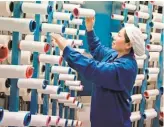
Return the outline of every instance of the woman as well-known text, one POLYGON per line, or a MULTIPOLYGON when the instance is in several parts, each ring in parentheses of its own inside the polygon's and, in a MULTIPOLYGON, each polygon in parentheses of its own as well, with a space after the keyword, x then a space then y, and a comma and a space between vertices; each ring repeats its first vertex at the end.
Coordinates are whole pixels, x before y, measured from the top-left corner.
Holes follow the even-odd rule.
POLYGON ((82 76, 87 80, 89 80, 94 86, 91 105, 91 113, 90 118, 92 127, 131 127, 130 116, 131 112, 130 111, 130 101, 129 103, 130 96, 137 73, 137 65, 136 61, 134 57, 134 53, 140 56, 144 54, 144 40, 141 31, 137 28, 133 26, 129 26, 124 28, 120 30, 117 36, 116 35, 112 44, 112 49, 102 46, 99 39, 95 34, 93 30, 95 20, 92 18, 87 18, 86 21, 87 36, 90 52, 94 59, 90 59, 82 55, 74 50, 69 46, 67 46, 67 41, 61 36, 57 34, 52 34, 52 38, 55 40, 54 43, 57 43, 60 49, 63 50, 63 55, 64 59, 68 62, 68 65, 74 69, 82 76))

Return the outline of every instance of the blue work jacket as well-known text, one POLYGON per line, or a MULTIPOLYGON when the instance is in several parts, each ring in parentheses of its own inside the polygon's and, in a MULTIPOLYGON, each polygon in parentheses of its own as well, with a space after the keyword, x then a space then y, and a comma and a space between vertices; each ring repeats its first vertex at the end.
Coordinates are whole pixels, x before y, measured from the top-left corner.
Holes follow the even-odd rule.
POLYGON ((95 35, 94 31, 89 31, 91 32, 87 32, 87 36, 89 48, 90 52, 93 57, 93 59, 84 56, 69 46, 64 49, 63 54, 64 59, 68 62, 68 65, 74 69, 82 76, 87 80, 91 82, 94 86, 92 94, 91 107, 90 119, 92 127, 131 127, 130 116, 131 112, 130 111, 130 106, 129 99, 130 101, 130 96, 137 73, 137 65, 136 61, 134 57, 134 53, 132 50, 130 53, 119 58, 117 58, 118 53, 115 50, 102 46, 99 38, 95 35))

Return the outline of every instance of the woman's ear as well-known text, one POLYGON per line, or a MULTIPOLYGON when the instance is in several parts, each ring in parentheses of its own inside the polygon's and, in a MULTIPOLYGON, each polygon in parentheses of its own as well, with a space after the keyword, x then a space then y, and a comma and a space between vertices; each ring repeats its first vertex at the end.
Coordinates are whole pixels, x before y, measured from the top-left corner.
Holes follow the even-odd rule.
POLYGON ((132 44, 130 43, 126 43, 126 49, 131 49, 132 48, 132 44))

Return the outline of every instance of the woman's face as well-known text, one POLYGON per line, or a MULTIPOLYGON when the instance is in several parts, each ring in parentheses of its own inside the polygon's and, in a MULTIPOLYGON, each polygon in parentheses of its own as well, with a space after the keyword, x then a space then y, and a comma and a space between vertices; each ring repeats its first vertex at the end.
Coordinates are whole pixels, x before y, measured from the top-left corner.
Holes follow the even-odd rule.
POLYGON ((112 44, 112 48, 117 51, 120 52, 124 52, 130 49, 131 49, 132 46, 131 43, 127 42, 129 43, 125 42, 125 29, 123 29, 125 28, 121 29, 118 33, 113 39, 114 39, 112 44))

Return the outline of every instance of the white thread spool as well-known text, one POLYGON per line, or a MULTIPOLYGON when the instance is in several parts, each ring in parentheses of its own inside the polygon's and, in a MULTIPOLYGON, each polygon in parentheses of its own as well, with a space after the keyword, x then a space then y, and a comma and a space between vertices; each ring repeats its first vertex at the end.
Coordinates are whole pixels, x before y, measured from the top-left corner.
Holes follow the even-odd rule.
POLYGON ((72 74, 59 74, 59 80, 65 80, 63 81, 67 80, 71 80, 72 81, 76 79, 76 76, 72 74))
MULTIPOLYGON (((6 47, 8 47, 8 46, 11 42, 11 36, 9 35, 0 35, 0 44, 6 47)), ((1 2, 0 1, 0 3, 1 3, 1 2)))
POLYGON ((151 33, 150 36, 150 42, 158 42, 159 43, 161 38, 161 34, 159 33, 151 33))
POLYGON ((132 10, 130 11, 135 11, 136 9, 136 5, 124 3, 122 3, 122 8, 125 9, 132 10))
POLYGON ((34 52, 45 53, 49 51, 50 47, 51 46, 47 43, 34 41, 30 41, 22 40, 21 42, 20 40, 19 48, 24 51, 29 51, 34 52))
POLYGON ((72 127, 73 123, 73 120, 69 119, 68 120, 67 126, 70 127, 72 127))
POLYGON ((51 117, 47 115, 43 115, 37 114, 39 115, 32 115, 31 117, 31 121, 29 126, 49 126, 51 119, 51 117))
POLYGON ((127 19, 127 23, 134 23, 134 16, 130 15, 128 15, 127 19))
POLYGON ((137 121, 141 119, 141 115, 139 111, 137 112, 132 112, 130 118, 131 122, 133 122, 137 121))
POLYGON ((79 32, 77 29, 71 28, 67 28, 66 27, 65 32, 64 34, 73 35, 78 35, 78 31, 79 32))
POLYGON ((149 68, 145 69, 145 72, 151 74, 159 74, 159 70, 160 72, 159 68, 149 68))
POLYGON ((95 15, 95 11, 93 9, 79 8, 74 8, 73 13, 74 17, 94 17, 95 15))
POLYGON ((75 97, 69 97, 69 99, 65 100, 67 99, 58 99, 58 103, 75 103, 75 99, 76 101, 75 97))
POLYGON ((86 53, 85 52, 85 49, 74 48, 74 50, 82 54, 86 53))
POLYGON ((59 94, 61 90, 60 86, 46 85, 48 86, 44 89, 37 89, 38 94, 39 93, 48 94, 59 94))
POLYGON ((137 74, 136 79, 137 80, 144 80, 145 76, 144 74, 137 74))
POLYGON ((74 4, 85 4, 85 1, 69 1, 69 3, 74 4))
POLYGON ((136 11, 135 14, 138 18, 147 19, 150 17, 148 13, 143 12, 139 11, 136 11))
POLYGON ((142 34, 144 39, 145 40, 146 40, 148 36, 146 35, 148 34, 142 34))
POLYGON ((0 4, 0 16, 6 16, 4 17, 8 16, 11 16, 13 11, 14 5, 14 3, 10 1, 1 1, 0 4))
POLYGON ((59 20, 72 20, 73 19, 73 15, 70 13, 59 12, 55 12, 54 14, 53 12, 53 18, 59 20))
POLYGON ((10 92, 10 80, 5 78, 0 78, 0 92, 6 92, 4 93, 9 92, 10 92))
POLYGON ((111 20, 112 19, 123 21, 124 20, 124 16, 116 14, 112 14, 111 16, 111 20))
POLYGON ((31 92, 32 91, 28 92, 22 96, 23 101, 31 101, 31 92))
POLYGON ((22 12, 26 13, 35 14, 33 13, 38 14, 44 14, 42 15, 50 14, 52 11, 52 7, 48 5, 43 4, 31 3, 24 3, 23 1, 21 8, 22 12))
MULTIPOLYGON (((34 41, 34 35, 26 35, 25 38, 26 41, 34 41)), ((40 41, 42 42, 46 42, 46 36, 42 35, 40 41)))
POLYGON ((139 11, 144 12, 148 13, 146 12, 148 12, 148 7, 149 6, 140 4, 139 7, 139 11))
POLYGON ((78 46, 82 46, 83 44, 83 40, 71 39, 69 39, 67 40, 73 42, 73 45, 78 46))
POLYGON ((58 116, 51 116, 51 120, 49 125, 51 126, 54 125, 58 125, 59 121, 60 121, 60 117, 58 116))
POLYGON ((84 36, 86 33, 86 31, 84 30, 79 30, 78 36, 79 35, 80 35, 84 36))
POLYGON ((158 75, 159 74, 150 74, 148 75, 147 76, 147 81, 150 82, 157 81, 158 75))
POLYGON ((78 125, 78 121, 77 120, 73 120, 73 126, 77 127, 78 125))
POLYGON ((146 90, 144 93, 144 97, 147 98, 152 97, 150 96, 155 96, 159 95, 159 90, 158 89, 154 89, 152 90, 146 90))
POLYGON ((149 61, 158 61, 159 59, 159 57, 160 53, 158 52, 149 52, 149 61))
POLYGON ((65 83, 66 86, 80 86, 81 85, 81 81, 75 80, 77 81, 72 81, 66 80, 65 83))
POLYGON ((162 50, 162 46, 160 45, 147 44, 146 47, 147 50, 149 51, 160 52, 162 50))
POLYGON ((33 68, 32 66, 22 65, 1 65, 0 68, 0 78, 28 78, 32 77, 33 73, 33 68))
POLYGON ((142 86, 142 84, 143 80, 135 80, 135 82, 134 86, 142 86))
POLYGON ((63 4, 63 10, 67 11, 71 11, 71 13, 74 9, 75 8, 79 8, 80 6, 81 5, 69 4, 63 4))
POLYGON ((142 95, 140 94, 135 94, 137 95, 132 95, 131 98, 132 104, 139 104, 140 103, 142 99, 142 95))
POLYGON ((0 17, 0 23, 1 25, 0 30, 8 31, 13 32, 13 31, 20 32, 25 34, 30 32, 34 32, 34 31, 36 28, 36 22, 32 20, 28 19, 14 18, 12 18, 0 17))
POLYGON ((45 34, 48 32, 59 33, 64 33, 65 31, 65 26, 64 25, 54 24, 42 23, 42 33, 45 34))
POLYGON ((155 109, 149 109, 145 110, 145 111, 143 115, 143 118, 147 120, 149 119, 153 119, 153 118, 157 117, 157 111, 156 113, 155 109))
POLYGON ((31 78, 29 79, 18 79, 18 80, 17 84, 18 88, 22 88, 35 89, 45 89, 47 87, 48 83, 48 81, 44 79, 39 79, 31 78))
POLYGON ((58 126, 66 127, 68 122, 68 120, 66 119, 61 118, 58 123, 58 126))
POLYGON ((137 56, 135 53, 135 59, 138 60, 145 60, 147 57, 147 55, 145 54, 141 56, 137 56))
POLYGON ((67 74, 71 73, 71 68, 70 67, 56 66, 52 66, 51 69, 51 73, 58 73, 63 74, 67 74))
POLYGON ((57 64, 61 65, 62 61, 62 57, 61 56, 57 56, 44 54, 40 54, 39 57, 39 61, 43 63, 57 64))
POLYGON ((137 60, 138 69, 139 68, 143 68, 144 64, 144 60, 137 60))
POLYGON ((50 94, 50 98, 53 99, 67 99, 68 100, 70 96, 70 93, 66 92, 60 92, 60 94, 50 94))
POLYGON ((83 19, 71 19, 73 20, 69 20, 69 24, 72 25, 83 25, 83 19))
POLYGON ((138 23, 139 27, 142 32, 146 32, 146 24, 144 23, 138 23))
POLYGON ((11 112, 5 111, 3 117, 3 118, 0 124, 2 126, 28 126, 30 124, 31 118, 31 114, 26 112, 11 112))
POLYGON ((149 26, 154 28, 157 29, 164 29, 164 23, 156 22, 151 22, 150 21, 149 26))
POLYGON ((69 86, 69 89, 72 90, 79 91, 83 91, 83 87, 85 87, 81 85, 79 86, 69 86))
POLYGON ((64 103, 64 105, 69 107, 70 106, 76 106, 76 108, 79 104, 79 102, 75 100, 75 102, 73 103, 64 103))
POLYGON ((162 14, 153 12, 152 15, 152 21, 157 22, 162 22, 162 14))
POLYGON ((72 105, 70 104, 71 105, 66 104, 70 107, 68 108, 78 109, 82 109, 83 108, 83 104, 82 103, 78 103, 78 105, 72 105))
POLYGON ((151 4, 159 6, 164 6, 164 5, 163 1, 151 1, 151 4))
POLYGON ((82 125, 82 121, 78 121, 78 126, 81 127, 82 125))
POLYGON ((156 100, 156 96, 152 96, 144 98, 146 99, 146 102, 153 102, 151 101, 156 100))

